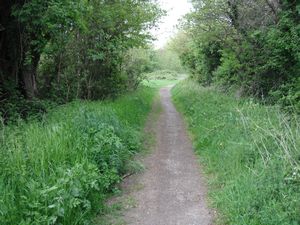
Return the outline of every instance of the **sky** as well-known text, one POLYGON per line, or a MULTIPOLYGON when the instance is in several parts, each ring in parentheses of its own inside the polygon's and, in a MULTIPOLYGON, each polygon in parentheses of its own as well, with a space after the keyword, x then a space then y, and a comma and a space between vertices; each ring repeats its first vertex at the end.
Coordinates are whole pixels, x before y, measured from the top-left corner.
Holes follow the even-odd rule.
POLYGON ((156 30, 152 30, 152 33, 157 40, 155 41, 154 42, 154 47, 158 49, 163 47, 168 41, 176 32, 176 26, 178 23, 180 18, 191 10, 191 4, 187 2, 189 1, 187 0, 160 0, 158 1, 163 9, 167 10, 167 15, 161 19, 161 23, 159 24, 159 28, 156 30))

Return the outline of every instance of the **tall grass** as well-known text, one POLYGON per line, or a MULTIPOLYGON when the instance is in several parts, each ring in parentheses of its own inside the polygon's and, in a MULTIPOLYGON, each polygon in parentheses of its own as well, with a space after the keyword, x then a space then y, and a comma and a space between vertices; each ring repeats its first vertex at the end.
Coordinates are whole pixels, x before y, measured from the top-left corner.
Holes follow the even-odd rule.
POLYGON ((293 225, 300 224, 300 125, 298 116, 285 115, 273 106, 265 106, 255 103, 250 99, 238 100, 220 93, 212 88, 204 88, 191 81, 186 81, 177 85, 173 90, 174 101, 179 110, 183 112, 193 136, 195 150, 209 176, 209 181, 211 189, 210 194, 213 205, 220 212, 219 223, 237 225, 241 224, 254 225, 293 225))
POLYGON ((115 184, 119 182, 121 176, 125 171, 125 164, 141 148, 141 132, 145 119, 151 108, 151 104, 156 89, 144 87, 135 93, 130 94, 115 101, 99 102, 75 102, 57 108, 45 116, 42 121, 19 122, 19 124, 12 126, 1 126, 0 134, 0 225, 22 224, 26 225, 43 224, 89 224, 92 216, 103 209, 106 196, 115 188, 115 184))

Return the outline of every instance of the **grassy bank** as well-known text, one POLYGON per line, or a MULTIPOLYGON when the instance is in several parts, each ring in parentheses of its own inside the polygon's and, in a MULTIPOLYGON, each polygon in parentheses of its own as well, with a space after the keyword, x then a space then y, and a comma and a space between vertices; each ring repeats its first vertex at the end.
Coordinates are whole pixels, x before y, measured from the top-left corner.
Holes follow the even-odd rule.
POLYGON ((142 83, 146 86, 154 88, 158 88, 165 87, 170 85, 174 85, 180 81, 178 80, 148 80, 150 81, 145 81, 142 83))
POLYGON ((186 77, 186 74, 179 74, 179 73, 175 71, 163 70, 159 70, 154 72, 146 74, 145 77, 148 78, 144 80, 143 83, 146 86, 154 88, 159 88, 171 85, 174 85, 178 83, 178 82, 186 77))
POLYGON ((184 114, 194 139, 194 146, 206 171, 209 175, 209 183, 211 188, 210 195, 213 206, 217 208, 220 213, 220 223, 236 225, 242 224, 253 225, 292 225, 300 224, 300 124, 297 118, 281 114, 279 110, 274 107, 264 106, 254 103, 250 100, 237 100, 232 97, 219 93, 215 89, 204 88, 190 81, 184 81, 177 85, 173 90, 174 101, 179 110, 184 114))
POLYGON ((126 164, 141 147, 141 130, 147 116, 150 111, 153 98, 156 92, 155 88, 144 87, 133 93, 112 102, 74 102, 54 110, 45 116, 42 121, 21 122, 17 125, 11 126, 3 126, 0 130, 0 220, 2 225, 21 224, 64 224, 68 225, 75 224, 88 224, 91 218, 105 207, 104 201, 108 194, 114 190, 115 186, 121 179, 122 174, 126 173, 126 164))

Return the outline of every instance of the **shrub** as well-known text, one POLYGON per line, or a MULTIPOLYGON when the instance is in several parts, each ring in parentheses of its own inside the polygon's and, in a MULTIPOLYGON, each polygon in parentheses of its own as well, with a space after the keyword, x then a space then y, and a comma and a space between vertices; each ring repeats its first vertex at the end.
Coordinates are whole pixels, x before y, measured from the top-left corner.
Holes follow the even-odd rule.
POLYGON ((125 165, 140 148, 141 144, 141 129, 148 113, 151 109, 151 104, 155 91, 149 88, 143 88, 136 92, 120 98, 113 102, 109 101, 103 102, 74 102, 55 108, 48 114, 43 116, 43 120, 21 121, 17 124, 0 127, 0 186, 0 220, 2 225, 21 224, 89 224, 94 214, 102 211, 105 207, 104 201, 108 194, 112 192, 126 170, 125 165))

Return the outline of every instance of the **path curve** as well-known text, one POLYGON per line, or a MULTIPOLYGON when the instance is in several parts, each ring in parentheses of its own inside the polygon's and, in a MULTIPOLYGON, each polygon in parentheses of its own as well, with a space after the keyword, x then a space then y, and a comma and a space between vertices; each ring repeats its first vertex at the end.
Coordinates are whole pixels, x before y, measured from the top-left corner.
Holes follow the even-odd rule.
POLYGON ((133 193, 133 197, 136 201, 136 207, 129 210, 125 213, 125 220, 128 224, 135 225, 211 225, 213 217, 212 213, 208 208, 206 202, 206 189, 202 174, 196 158, 192 149, 192 145, 187 133, 186 128, 179 113, 177 111, 171 101, 170 87, 160 89, 162 111, 154 129, 156 133, 156 143, 152 154, 145 159, 146 171, 137 180, 142 184, 143 188, 133 193))

